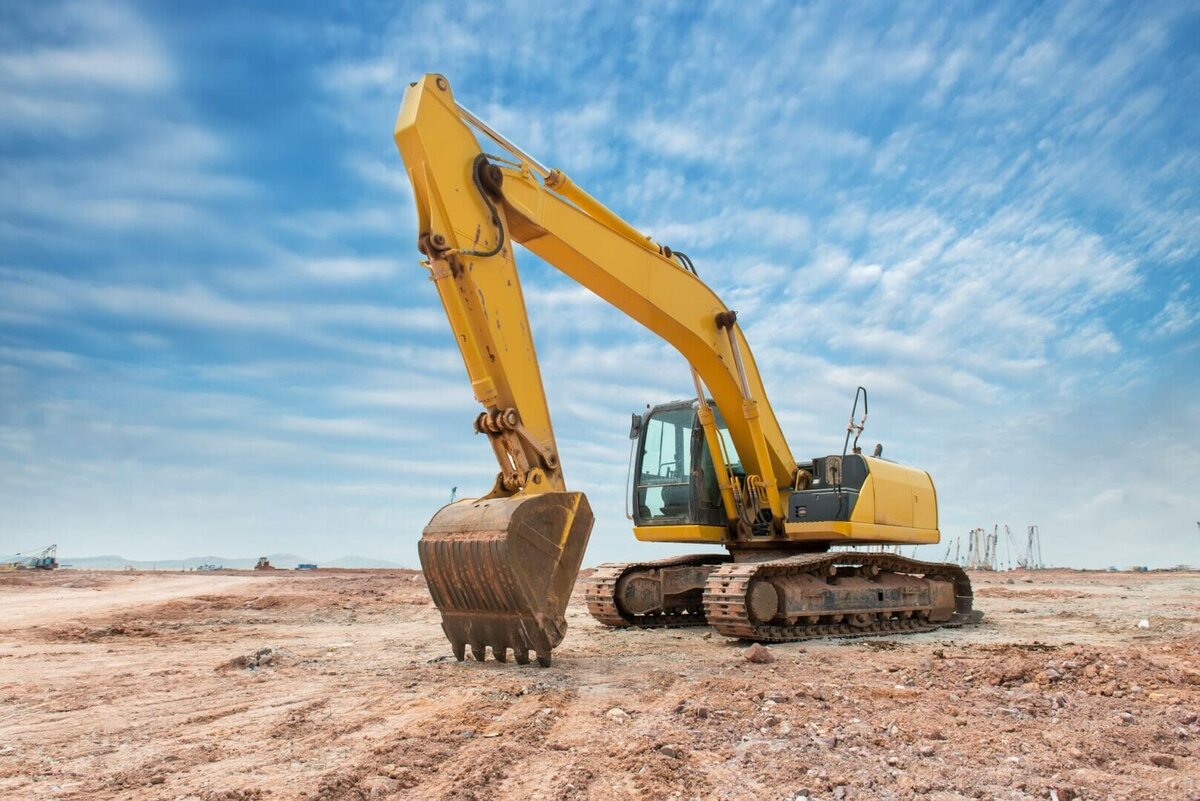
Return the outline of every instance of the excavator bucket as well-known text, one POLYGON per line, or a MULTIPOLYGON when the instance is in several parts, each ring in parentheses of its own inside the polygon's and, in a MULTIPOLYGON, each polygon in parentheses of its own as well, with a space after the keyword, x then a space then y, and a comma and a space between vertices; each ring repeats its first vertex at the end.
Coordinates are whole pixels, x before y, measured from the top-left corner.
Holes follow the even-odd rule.
POLYGON ((540 665, 550 666, 552 649, 560 643, 566 631, 565 611, 595 519, 583 492, 550 492, 461 502, 443 507, 427 525, 417 548, 431 595, 442 616, 442 626, 456 658, 463 661, 468 644, 475 659, 483 661, 488 646, 498 661, 505 662, 510 648, 519 664, 529 663, 529 651, 534 651, 540 665))

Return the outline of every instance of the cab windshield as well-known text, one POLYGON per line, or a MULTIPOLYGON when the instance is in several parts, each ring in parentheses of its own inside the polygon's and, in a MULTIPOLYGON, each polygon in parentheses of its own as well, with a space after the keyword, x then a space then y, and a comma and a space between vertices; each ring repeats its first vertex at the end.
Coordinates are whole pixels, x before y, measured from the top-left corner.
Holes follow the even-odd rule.
POLYGON ((655 413, 647 420, 639 462, 638 491, 639 516, 652 522, 687 518, 689 511, 691 457, 695 411, 687 407, 655 413))
MULTIPOLYGON (((675 524, 687 522, 721 522, 724 518, 719 512, 721 501, 716 471, 693 406, 656 410, 646 419, 642 433, 636 480, 637 517, 640 524, 675 524)), ((738 473, 737 457, 727 430, 717 415, 718 432, 731 465, 738 473)))

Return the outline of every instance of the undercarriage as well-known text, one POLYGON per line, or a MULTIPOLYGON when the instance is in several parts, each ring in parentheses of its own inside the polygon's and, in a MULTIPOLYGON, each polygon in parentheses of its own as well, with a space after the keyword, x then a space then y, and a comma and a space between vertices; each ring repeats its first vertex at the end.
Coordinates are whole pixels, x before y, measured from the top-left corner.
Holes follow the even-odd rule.
POLYGON ((687 556, 653 562, 603 565, 589 578, 584 592, 590 613, 603 624, 614 627, 671 627, 709 625, 724 636, 755 641, 783 642, 825 637, 850 637, 928 631, 943 627, 957 627, 977 620, 968 576, 958 565, 924 562, 888 553, 845 550, 741 562, 722 555, 687 556))

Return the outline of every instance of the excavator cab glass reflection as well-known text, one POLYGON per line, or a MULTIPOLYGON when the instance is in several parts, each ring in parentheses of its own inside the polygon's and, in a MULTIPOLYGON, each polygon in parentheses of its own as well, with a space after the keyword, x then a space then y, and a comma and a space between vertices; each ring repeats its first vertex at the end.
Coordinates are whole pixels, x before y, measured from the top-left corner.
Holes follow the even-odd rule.
MULTIPOLYGON (((635 421, 631 435, 637 439, 632 476, 633 516, 636 526, 696 524, 722 526, 726 523, 715 465, 698 418, 696 400, 686 400, 655 406, 635 421)), ((714 409, 717 429, 726 462, 737 477, 745 476, 726 426, 718 411, 714 409)))

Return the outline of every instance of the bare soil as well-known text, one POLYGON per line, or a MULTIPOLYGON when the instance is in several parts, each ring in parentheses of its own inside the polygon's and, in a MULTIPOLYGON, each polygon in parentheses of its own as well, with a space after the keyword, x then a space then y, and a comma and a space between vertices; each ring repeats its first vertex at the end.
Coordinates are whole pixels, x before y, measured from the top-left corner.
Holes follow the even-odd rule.
POLYGON ((577 596, 569 611, 570 631, 551 668, 452 661, 421 576, 410 571, 114 573, 63 570, 53 573, 0 573, 0 799, 63 799, 483 799, 505 798, 932 799, 1200 799, 1200 573, 1091 573, 1060 571, 974 575, 982 626, 916 635, 771 646, 768 664, 747 662, 746 646, 699 629, 638 631, 604 629, 591 619, 577 596))

